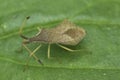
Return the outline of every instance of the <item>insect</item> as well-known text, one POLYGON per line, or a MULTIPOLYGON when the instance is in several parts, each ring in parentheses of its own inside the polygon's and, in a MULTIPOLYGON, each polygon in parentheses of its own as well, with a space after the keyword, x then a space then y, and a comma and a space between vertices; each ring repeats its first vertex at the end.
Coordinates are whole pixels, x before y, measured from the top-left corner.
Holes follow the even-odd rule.
POLYGON ((66 50, 73 52, 73 51, 77 51, 78 50, 73 50, 62 45, 71 45, 75 46, 76 45, 85 37, 86 33, 84 29, 79 27, 67 20, 65 20, 56 27, 55 28, 45 29, 41 29, 38 34, 33 37, 30 38, 23 35, 22 32, 23 26, 24 26, 26 22, 30 17, 26 17, 21 27, 20 26, 20 30, 19 33, 22 38, 23 38, 23 42, 22 44, 25 48, 30 54, 29 58, 30 57, 33 56, 39 63, 44 64, 40 61, 41 60, 36 57, 34 53, 40 48, 42 43, 48 44, 48 58, 50 58, 50 48, 51 44, 56 44, 60 47, 66 50), (36 50, 32 51, 28 48, 26 44, 33 43, 33 42, 37 42, 41 44, 36 48, 34 49, 36 50))

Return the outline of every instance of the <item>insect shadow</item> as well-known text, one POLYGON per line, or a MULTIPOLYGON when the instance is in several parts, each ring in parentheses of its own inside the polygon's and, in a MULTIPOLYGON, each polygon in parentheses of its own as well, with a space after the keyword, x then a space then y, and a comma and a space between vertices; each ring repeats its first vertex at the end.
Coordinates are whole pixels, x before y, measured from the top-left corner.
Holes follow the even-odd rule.
POLYGON ((69 45, 74 46, 76 45, 85 37, 86 33, 84 29, 79 27, 80 26, 77 26, 69 21, 65 19, 62 23, 60 23, 57 27, 48 29, 48 28, 46 29, 42 28, 44 29, 39 29, 39 31, 34 37, 30 37, 30 38, 23 35, 22 32, 24 26, 26 22, 30 17, 28 17, 30 16, 26 17, 22 24, 21 28, 20 26, 19 34, 23 40, 22 45, 29 53, 30 54, 28 59, 26 63, 26 65, 27 65, 32 55, 40 64, 44 65, 43 64, 42 61, 39 59, 38 58, 35 54, 42 45, 43 44, 48 44, 48 50, 47 55, 49 60, 51 58, 50 55, 50 50, 51 44, 56 44, 60 47, 66 50, 72 52, 79 51, 81 50, 74 50, 64 46, 62 45, 69 45), (27 44, 31 43, 35 43, 33 42, 39 43, 37 44, 41 44, 39 46, 32 51, 27 47, 27 44))

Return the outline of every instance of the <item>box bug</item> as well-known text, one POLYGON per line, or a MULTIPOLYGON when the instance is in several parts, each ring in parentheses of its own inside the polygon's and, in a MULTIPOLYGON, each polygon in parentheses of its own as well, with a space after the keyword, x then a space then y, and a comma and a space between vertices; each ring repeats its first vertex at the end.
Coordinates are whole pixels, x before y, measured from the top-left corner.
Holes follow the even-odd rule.
POLYGON ((84 29, 79 27, 80 26, 77 26, 71 22, 65 19, 65 20, 56 27, 48 29, 41 29, 38 34, 33 37, 30 38, 23 35, 22 32, 23 27, 27 20, 28 19, 31 17, 26 17, 21 27, 20 28, 19 35, 20 33, 20 35, 23 39, 23 43, 22 43, 26 50, 30 53, 30 57, 33 56, 39 63, 44 64, 40 61, 41 60, 37 58, 34 53, 42 46, 40 45, 33 51, 32 51, 25 45, 27 44, 35 42, 37 42, 41 44, 42 43, 48 44, 48 58, 50 58, 50 48, 51 44, 56 44, 62 48, 69 51, 73 52, 74 51, 79 51, 77 50, 73 50, 68 48, 62 45, 71 45, 75 46, 76 45, 85 37, 86 33, 84 29))

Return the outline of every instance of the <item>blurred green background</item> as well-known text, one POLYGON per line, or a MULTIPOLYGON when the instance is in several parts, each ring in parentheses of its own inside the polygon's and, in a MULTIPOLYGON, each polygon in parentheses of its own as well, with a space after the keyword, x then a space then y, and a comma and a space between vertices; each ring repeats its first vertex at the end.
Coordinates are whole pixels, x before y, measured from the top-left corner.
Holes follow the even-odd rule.
MULTIPOLYGON (((0 69, 1 67, 0 74, 0 80, 120 80, 120 24, 120 0, 0 0, 0 69), (22 39, 19 37, 18 32, 21 25, 23 21, 26 16, 32 17, 28 20, 26 25, 24 29, 24 34, 28 36, 32 36, 36 34, 37 32, 37 27, 44 28, 49 28, 54 27, 60 23, 62 21, 67 18, 68 20, 85 29, 87 33, 86 37, 85 38, 81 43, 76 46, 67 46, 73 49, 84 49, 83 51, 72 53, 66 51, 55 45, 52 45, 51 50, 51 56, 55 57, 57 59, 50 59, 50 61, 47 57, 47 45, 43 45, 43 46, 40 50, 36 52, 36 55, 43 61, 44 65, 45 66, 42 66, 36 62, 32 57, 29 64, 29 68, 24 72, 23 73, 24 66, 28 57, 28 53, 25 49, 22 51, 20 50, 21 48, 22 39)), ((32 50, 37 47, 38 44, 30 44, 29 46, 31 50, 32 50)))

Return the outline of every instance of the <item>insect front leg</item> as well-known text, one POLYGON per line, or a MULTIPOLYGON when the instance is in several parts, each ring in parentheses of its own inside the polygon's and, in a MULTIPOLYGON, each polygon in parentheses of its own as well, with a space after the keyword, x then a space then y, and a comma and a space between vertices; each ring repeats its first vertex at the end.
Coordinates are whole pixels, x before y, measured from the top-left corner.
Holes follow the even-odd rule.
POLYGON ((30 54, 26 64, 27 65, 32 55, 34 57, 36 61, 37 61, 41 64, 43 65, 43 64, 39 58, 38 60, 38 58, 34 53, 42 46, 40 45, 36 48, 35 48, 33 52, 26 46, 27 45, 23 43, 23 46, 30 54))
POLYGON ((38 27, 37 28, 38 32, 39 31, 36 35, 36 36, 40 34, 42 29, 38 27))

